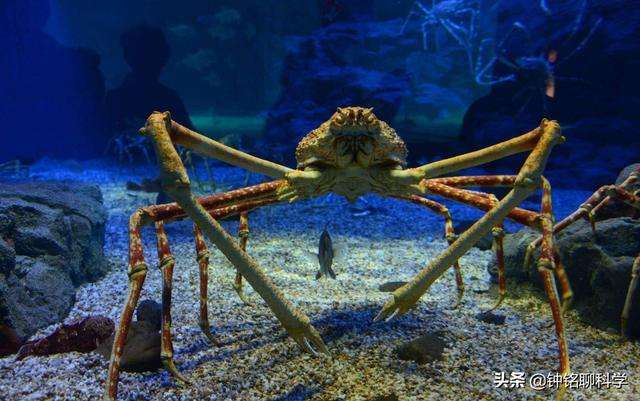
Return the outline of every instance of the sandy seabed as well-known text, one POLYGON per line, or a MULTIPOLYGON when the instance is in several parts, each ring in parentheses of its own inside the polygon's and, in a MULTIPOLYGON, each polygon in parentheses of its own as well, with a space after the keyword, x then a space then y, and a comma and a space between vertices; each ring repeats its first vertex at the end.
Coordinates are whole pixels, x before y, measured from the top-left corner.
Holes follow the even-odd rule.
MULTIPOLYGON (((553 400, 553 390, 534 391, 526 382, 523 388, 495 388, 495 373, 524 372, 528 376, 552 373, 557 366, 557 345, 547 302, 508 282, 509 296, 497 312, 507 316, 504 326, 480 322, 474 315, 493 306, 497 297, 486 268, 493 253, 473 248, 461 261, 467 289, 462 305, 455 310, 455 283, 451 270, 433 284, 414 310, 390 322, 372 323, 373 318, 391 294, 379 291, 380 283, 409 279, 445 248, 442 218, 415 205, 373 196, 364 199, 375 210, 366 216, 354 216, 352 206, 335 196, 288 205, 273 206, 250 213, 250 237, 248 250, 295 305, 304 311, 324 338, 332 357, 315 357, 301 352, 250 286, 245 289, 254 306, 243 305, 232 287, 235 270, 220 252, 211 247, 209 309, 213 332, 223 344, 219 347, 211 346, 198 327, 198 272, 190 222, 175 222, 166 227, 176 261, 173 295, 173 335, 176 365, 194 384, 185 387, 177 385, 165 371, 120 374, 119 400, 553 400), (422 365, 399 359, 394 350, 399 344, 429 332, 444 330, 448 344, 442 361, 422 365), (335 242, 345 251, 334 267, 338 278, 315 280, 316 265, 306 254, 316 246, 321 230, 327 225, 335 242)), ((98 282, 84 285, 78 289, 76 302, 66 321, 89 315, 105 315, 117 321, 127 293, 127 219, 136 208, 152 203, 155 195, 125 190, 125 182, 153 176, 152 169, 125 174, 98 166, 43 165, 31 170, 34 178, 79 179, 100 184, 109 213, 105 251, 113 270, 98 282)), ((96 354, 73 353, 15 361, 10 357, 0 359, 0 400, 98 400, 102 397, 108 362, 96 354)), ((569 389, 565 400, 640 400, 640 343, 623 342, 618 334, 584 325, 571 310, 565 319, 573 373, 626 373, 626 383, 620 388, 569 389)), ((161 287, 153 231, 144 229, 145 254, 150 267, 141 298, 160 301, 161 287)), ((590 194, 556 189, 554 202, 558 217, 566 215, 590 194)), ((244 174, 236 169, 216 169, 221 185, 239 186, 244 174)), ((449 204, 456 220, 477 219, 481 214, 466 207, 449 204)), ((222 223, 233 235, 237 234, 237 221, 230 220, 222 223)), ((39 330, 36 337, 53 331, 54 326, 39 330)))

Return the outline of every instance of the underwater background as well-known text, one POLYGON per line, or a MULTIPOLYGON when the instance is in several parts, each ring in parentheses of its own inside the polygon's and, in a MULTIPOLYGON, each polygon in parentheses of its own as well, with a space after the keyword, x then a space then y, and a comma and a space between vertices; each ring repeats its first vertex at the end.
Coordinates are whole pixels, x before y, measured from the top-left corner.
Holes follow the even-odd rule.
MULTIPOLYGON (((180 0, 118 0, 102 1, 46 0, 0 0, 0 400, 94 400, 103 395, 113 337, 128 291, 129 218, 139 207, 172 202, 161 188, 154 151, 148 138, 137 133, 152 111, 170 111, 172 120, 232 147, 293 168, 298 141, 344 106, 370 107, 407 142, 409 168, 512 139, 539 126, 543 118, 558 120, 567 141, 554 147, 544 173, 553 188, 553 212, 557 221, 573 213, 602 185, 629 183, 624 188, 638 195, 640 163, 640 1, 625 0, 180 0)), ((159 331, 163 284, 153 228, 142 229, 143 250, 150 267, 125 352, 118 399, 125 400, 537 400, 554 398, 554 389, 498 388, 495 373, 553 373, 557 367, 557 346, 548 304, 535 264, 523 268, 526 249, 537 233, 511 221, 504 221, 507 295, 500 307, 489 311, 499 298, 495 239, 488 234, 459 260, 466 291, 461 299, 452 268, 436 281, 412 311, 388 323, 371 323, 392 292, 406 283, 449 246, 442 215, 411 203, 370 194, 351 202, 333 194, 250 211, 248 250, 294 305, 307 313, 334 358, 314 358, 300 351, 253 288, 245 282, 243 300, 235 293, 235 268, 212 244, 208 266, 210 330, 203 334, 198 317, 198 266, 192 221, 184 220, 165 225, 176 264, 172 304, 175 365, 194 383, 183 387, 161 367, 159 331), (332 266, 337 278, 318 277, 318 240, 325 229, 341 252, 332 266)), ((621 337, 620 316, 640 248, 640 212, 620 201, 599 209, 594 227, 584 218, 557 237, 558 253, 573 287, 574 301, 565 318, 572 368, 577 373, 625 375, 624 385, 568 390, 567 400, 636 400, 640 391, 640 297, 633 295, 627 338, 621 337)), ((270 178, 181 150, 196 195, 219 193, 265 182, 270 178)), ((436 197, 450 212, 454 233, 461 234, 484 214, 471 207, 436 197)), ((519 154, 460 172, 466 175, 517 174, 527 154, 519 154)), ((220 221, 232 236, 241 236, 237 217, 220 221)), ((521 207, 540 211, 541 195, 535 193, 521 207)))
MULTIPOLYGON (((559 120, 568 142, 555 150, 547 171, 555 186, 591 188, 611 181, 622 167, 637 160, 639 137, 639 4, 633 1, 572 0, 551 1, 492 1, 488 0, 412 1, 323 0, 299 2, 277 1, 184 1, 178 6, 171 1, 130 1, 88 2, 32 0, 3 0, 0 29, 4 52, 1 64, 2 88, 0 100, 4 135, 0 161, 20 160, 29 163, 42 157, 86 159, 108 156, 127 161, 126 149, 134 161, 143 162, 135 133, 151 110, 170 110, 176 121, 231 145, 293 165, 293 151, 299 139, 329 117, 339 107, 354 105, 374 108, 376 114, 395 128, 407 143, 412 163, 423 162, 495 143, 532 129, 544 117, 559 120)), ((505 172, 514 171, 523 159, 514 158, 495 166, 505 172)))

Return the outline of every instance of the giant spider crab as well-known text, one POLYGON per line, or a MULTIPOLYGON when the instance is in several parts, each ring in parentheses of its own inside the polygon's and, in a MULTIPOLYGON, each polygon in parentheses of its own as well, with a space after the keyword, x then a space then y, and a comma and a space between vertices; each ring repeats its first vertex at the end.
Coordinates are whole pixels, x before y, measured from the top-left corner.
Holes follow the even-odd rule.
MULTIPOLYGON (((562 266, 557 261, 553 239, 553 222, 550 185, 542 173, 553 146, 564 141, 558 122, 543 119, 540 126, 525 134, 483 149, 412 168, 405 168, 407 151, 403 141, 387 123, 378 119, 370 108, 346 107, 337 110, 331 118, 301 140, 296 150, 297 170, 246 154, 188 129, 171 119, 169 112, 153 112, 140 132, 152 138, 158 160, 163 187, 176 203, 144 207, 132 214, 129 225, 130 243, 128 272, 130 288, 114 341, 106 386, 105 400, 116 399, 120 359, 131 320, 148 269, 143 256, 140 230, 143 225, 155 223, 159 261, 163 279, 163 312, 161 336, 161 355, 164 365, 177 379, 187 381, 174 366, 170 328, 171 324, 170 307, 174 261, 163 226, 164 222, 188 217, 193 220, 200 275, 200 326, 211 342, 216 342, 209 328, 207 305, 208 252, 203 237, 204 233, 237 269, 235 289, 242 297, 243 276, 267 304, 285 329, 304 351, 328 353, 328 349, 307 316, 287 299, 256 261, 246 253, 248 230, 247 211, 277 202, 291 202, 330 193, 341 195, 352 201, 370 192, 405 200, 430 208, 443 216, 450 246, 434 259, 409 282, 395 291, 374 320, 389 320, 410 310, 436 279, 452 266, 459 272, 457 260, 491 229, 500 259, 502 222, 506 217, 542 232, 541 251, 538 266, 551 307, 559 349, 560 374, 569 374, 569 361, 559 297, 556 288, 554 272, 558 278, 562 292, 570 291, 562 266), (224 193, 195 198, 184 166, 176 150, 176 144, 235 166, 271 177, 276 180, 224 193), (517 175, 437 177, 522 152, 530 152, 517 175), (433 194, 484 210, 486 214, 457 238, 454 234, 449 212, 445 206, 423 196, 433 194), (218 219, 234 214, 240 214, 240 241, 236 242, 219 224, 218 219), (540 213, 521 209, 517 206, 539 188, 543 191, 540 213), (510 186, 508 194, 498 201, 493 195, 464 189, 476 186, 510 186)), ((500 280, 501 300, 504 293, 504 280, 500 280)))

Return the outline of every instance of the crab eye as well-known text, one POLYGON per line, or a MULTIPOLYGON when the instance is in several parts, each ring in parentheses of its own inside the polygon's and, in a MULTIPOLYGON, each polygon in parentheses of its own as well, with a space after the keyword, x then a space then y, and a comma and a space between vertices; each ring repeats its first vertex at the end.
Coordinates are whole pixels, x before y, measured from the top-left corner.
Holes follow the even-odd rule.
POLYGON ((401 160, 397 159, 386 159, 376 164, 376 167, 387 169, 401 169, 403 168, 403 164, 401 160))
POLYGON ((305 171, 323 171, 331 167, 331 165, 324 161, 320 160, 316 160, 305 165, 304 168, 305 171))

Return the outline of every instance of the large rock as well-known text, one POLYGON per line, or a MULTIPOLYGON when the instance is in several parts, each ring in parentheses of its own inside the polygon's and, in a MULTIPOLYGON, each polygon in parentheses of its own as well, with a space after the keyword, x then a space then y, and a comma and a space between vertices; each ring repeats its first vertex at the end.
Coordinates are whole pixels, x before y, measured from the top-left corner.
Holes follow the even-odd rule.
MULTIPOLYGON (((557 240, 560 251, 561 260, 565 268, 574 292, 574 301, 573 305, 583 320, 598 327, 620 330, 620 317, 631 275, 631 269, 634 258, 640 254, 640 221, 630 218, 624 217, 605 220, 597 223, 595 237, 587 221, 579 221, 565 230, 557 240)), ((532 265, 524 270, 523 263, 527 245, 538 236, 527 228, 516 233, 506 235, 504 241, 506 274, 508 278, 514 278, 518 281, 529 281, 542 288, 536 264, 539 252, 535 254, 532 265)), ((630 333, 633 337, 640 337, 640 303, 637 295, 629 323, 630 333)), ((494 266, 490 271, 495 274, 494 266)))
POLYGON ((24 339, 33 334, 37 329, 56 323, 64 318, 73 304, 75 297, 75 287, 85 282, 93 281, 102 276, 108 269, 103 252, 106 213, 99 187, 82 184, 37 182, 0 184, 0 323, 14 328, 18 336, 24 339))
POLYGON ((446 339, 446 332, 439 331, 425 333, 424 335, 403 343, 396 347, 395 351, 401 360, 412 360, 420 364, 430 363, 430 362, 442 360, 444 351, 450 341, 446 339))

